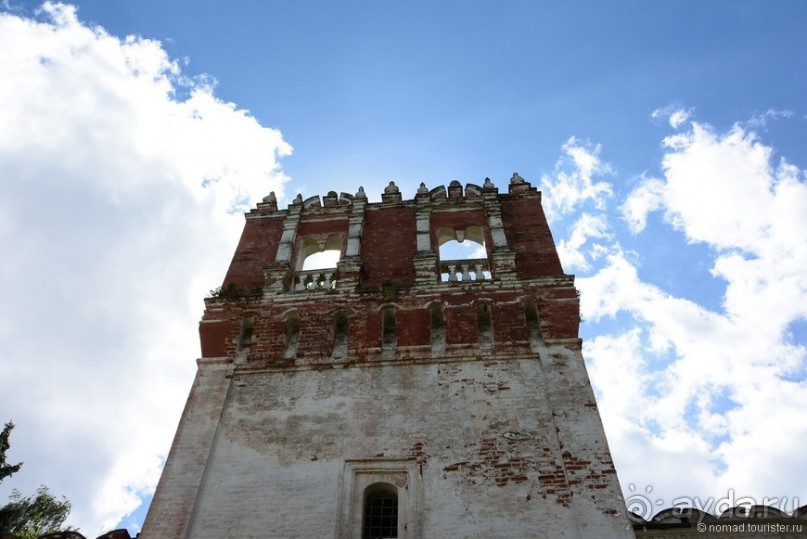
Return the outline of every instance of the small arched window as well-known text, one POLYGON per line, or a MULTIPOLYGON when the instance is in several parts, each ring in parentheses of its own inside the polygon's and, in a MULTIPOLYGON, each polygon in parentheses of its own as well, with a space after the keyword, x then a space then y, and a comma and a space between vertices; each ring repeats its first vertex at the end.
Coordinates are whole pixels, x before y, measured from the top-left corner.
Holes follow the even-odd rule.
POLYGON ((286 319, 285 344, 283 354, 284 359, 296 358, 299 343, 300 333, 300 318, 298 312, 291 312, 286 319))
POLYGON ((398 499, 396 486, 385 483, 376 483, 366 488, 364 496, 363 513, 362 539, 382 539, 398 537, 398 499))
POLYGON ((336 249, 330 249, 317 252, 307 257, 304 261, 302 269, 303 271, 323 269, 336 268, 341 254, 340 250, 336 249))
POLYGON ((456 230, 449 228, 441 228, 438 232, 439 253, 441 278, 442 282, 467 281, 476 281, 489 280, 491 276, 488 261, 488 255, 483 233, 481 228, 477 226, 471 226, 464 230, 456 230))
POLYGON ((342 239, 340 235, 336 234, 332 234, 323 242, 321 238, 319 241, 313 237, 306 237, 301 241, 299 269, 303 271, 321 269, 336 268, 341 255, 342 245, 342 239))
POLYGON ((490 307, 484 303, 479 303, 477 306, 477 319, 479 335, 479 342, 481 347, 489 347, 493 345, 493 332, 490 307))
POLYGON ((254 321, 253 317, 244 317, 241 322, 237 346, 238 350, 242 350, 250 347, 251 343, 254 321))
POLYGON ((539 315, 537 307, 535 302, 532 298, 528 298, 524 304, 525 314, 525 318, 531 345, 535 346, 539 346, 543 345, 543 338, 541 332, 539 315))
POLYGON ((298 271, 295 280, 295 290, 332 289, 335 285, 334 275, 342 252, 342 237, 337 234, 331 234, 323 242, 323 238, 318 239, 310 236, 305 238, 301 241, 297 264, 298 271))
POLYGON ((348 336, 348 315, 343 311, 338 311, 334 319, 333 331, 334 335, 332 354, 332 358, 337 359, 341 359, 345 358, 347 354, 348 336))
POLYGON ((383 308, 382 315, 382 351, 392 351, 395 349, 397 342, 397 334, 395 308, 387 306, 383 308))
POLYGON ((432 355, 438 355, 444 353, 445 349, 445 319, 443 309, 439 303, 435 303, 431 309, 431 339, 432 355))

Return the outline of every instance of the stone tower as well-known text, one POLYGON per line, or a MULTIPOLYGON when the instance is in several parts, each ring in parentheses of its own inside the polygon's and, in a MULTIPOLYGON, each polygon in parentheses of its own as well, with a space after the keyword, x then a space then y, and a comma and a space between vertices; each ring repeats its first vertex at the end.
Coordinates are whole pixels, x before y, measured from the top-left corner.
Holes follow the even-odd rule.
POLYGON ((220 292, 208 300, 200 328, 202 358, 140 538, 426 538, 632 537, 616 475, 581 353, 578 298, 573 277, 564 274, 541 205, 541 193, 515 173, 504 195, 488 180, 481 186, 456 182, 430 190, 421 184, 413 200, 404 200, 392 181, 378 204, 368 202, 364 192, 298 199, 282 211, 272 194, 246 216, 245 228, 220 292), (450 240, 475 242, 484 247, 476 259, 441 260, 439 246, 450 240), (303 260, 324 250, 335 250, 340 259, 332 268, 304 271, 303 260))

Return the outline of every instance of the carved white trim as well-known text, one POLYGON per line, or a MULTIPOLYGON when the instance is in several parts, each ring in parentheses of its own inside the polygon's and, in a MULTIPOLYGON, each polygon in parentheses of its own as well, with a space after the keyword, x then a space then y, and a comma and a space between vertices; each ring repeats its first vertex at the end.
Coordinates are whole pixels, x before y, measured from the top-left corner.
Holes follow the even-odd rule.
POLYGON ((361 539, 364 504, 364 492, 370 485, 381 483, 392 485, 397 489, 398 503, 398 539, 421 539, 421 494, 416 459, 366 459, 368 460, 346 460, 343 470, 339 503, 340 511, 337 526, 336 537, 340 539, 361 539))

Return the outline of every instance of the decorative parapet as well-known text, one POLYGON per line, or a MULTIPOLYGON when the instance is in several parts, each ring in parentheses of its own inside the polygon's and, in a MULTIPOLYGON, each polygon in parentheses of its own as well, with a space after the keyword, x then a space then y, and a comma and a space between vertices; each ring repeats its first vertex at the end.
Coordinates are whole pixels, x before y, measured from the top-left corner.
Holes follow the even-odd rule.
MULTIPOLYGON (((433 201, 437 202, 458 199, 474 200, 486 197, 490 200, 495 200, 499 195, 499 191, 489 178, 485 178, 482 186, 468 182, 464 187, 458 180, 452 180, 447 187, 442 185, 429 189, 422 181, 413 199, 408 200, 404 199, 399 187, 392 180, 384 189, 381 196, 381 204, 407 203, 411 200, 422 202, 433 201)), ((367 197, 362 186, 355 195, 343 192, 337 194, 334 190, 321 197, 316 195, 303 199, 301 194, 297 194, 286 210, 279 210, 277 197, 273 191, 259 202, 256 208, 247 214, 250 217, 286 211, 298 206, 301 211, 348 206, 354 205, 358 202, 368 203, 367 197)), ((540 192, 517 173, 513 173, 509 183, 508 195, 519 195, 540 196, 540 192)))
POLYGON ((540 192, 515 172, 510 179, 508 193, 502 195, 488 177, 478 184, 452 182, 432 188, 421 182, 412 199, 407 199, 399 186, 390 180, 381 194, 381 202, 370 202, 362 187, 354 195, 332 191, 320 196, 303 197, 299 194, 283 209, 278 208, 278 197, 272 192, 246 215, 248 224, 223 286, 232 282, 241 287, 261 286, 264 299, 305 290, 338 290, 342 292, 376 289, 384 279, 394 281, 399 286, 422 286, 485 281, 506 282, 563 274, 540 204, 540 192), (302 272, 303 262, 310 253, 304 242, 331 234, 340 236, 340 245, 327 248, 341 251, 337 266, 330 275, 302 272), (477 260, 440 260, 439 249, 446 240, 446 229, 459 242, 465 237, 486 246, 488 258, 477 260), (527 252, 540 252, 540 256, 525 256, 527 252), (472 229, 478 232, 474 237, 469 234, 472 229))
POLYGON ((323 269, 302 271, 298 271, 295 276, 295 280, 294 291, 297 292, 309 290, 331 290, 336 288, 336 280, 333 279, 337 268, 331 268, 329 269, 323 269))
POLYGON ((441 261, 440 266, 440 270, 441 276, 447 276, 441 281, 456 282, 486 281, 491 279, 491 274, 489 264, 487 259, 467 259, 463 260, 449 260, 441 261))

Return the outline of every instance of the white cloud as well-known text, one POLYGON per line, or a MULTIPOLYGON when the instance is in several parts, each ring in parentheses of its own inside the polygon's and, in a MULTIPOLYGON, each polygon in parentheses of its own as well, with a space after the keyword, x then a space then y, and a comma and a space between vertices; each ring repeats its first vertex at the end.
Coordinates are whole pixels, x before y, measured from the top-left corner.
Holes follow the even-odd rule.
POLYGON ((691 119, 694 114, 694 109, 686 109, 677 105, 670 105, 654 110, 651 114, 651 118, 655 120, 661 120, 666 119, 668 123, 672 128, 677 129, 684 125, 687 121, 691 119))
POLYGON ((765 129, 769 120, 774 120, 790 118, 793 116, 793 111, 789 110, 768 109, 768 110, 762 113, 756 115, 743 124, 745 128, 754 129, 765 129))
POLYGON ((610 239, 611 235, 608 224, 604 215, 583 213, 573 226, 568 240, 558 240, 557 247, 559 256, 566 271, 577 269, 586 270, 590 268, 589 259, 596 260, 605 254, 608 249, 603 243, 592 243, 588 249, 584 250, 583 246, 591 239, 610 239))
POLYGON ((771 161, 772 149, 759 141, 755 134, 737 126, 721 136, 708 127, 695 123, 691 131, 664 139, 668 151, 662 162, 665 178, 662 186, 656 181, 645 182, 628 199, 634 201, 643 190, 650 190, 662 199, 666 218, 691 241, 707 243, 719 253, 712 272, 729 283, 725 300, 727 313, 734 317, 746 316, 760 319, 756 331, 773 324, 772 335, 778 335, 790 319, 807 316, 807 307, 792 300, 803 296, 807 290, 807 276, 803 270, 807 261, 807 239, 802 232, 807 226, 807 186, 802 171, 784 161, 775 166, 771 161), (755 298, 755 304, 749 304, 748 298, 755 298))
POLYGON ((225 269, 220 254, 232 251, 243 223, 242 211, 273 189, 281 196, 285 180, 277 161, 292 150, 278 131, 265 128, 246 112, 216 98, 209 84, 188 79, 156 41, 132 37, 121 39, 79 22, 73 7, 47 2, 38 20, 0 13, 0 234, 4 259, 0 274, 7 287, 0 309, 0 345, 4 351, 4 374, 0 379, 4 418, 16 421, 10 458, 26 461, 22 470, 2 486, 31 492, 42 482, 74 502, 70 520, 88 535, 109 529, 138 505, 140 494, 153 488, 176 425, 177 416, 193 376, 198 349, 195 327, 202 309, 200 298, 221 281, 225 269))
MULTIPOLYGON (((739 125, 722 135, 704 124, 693 123, 690 130, 664 139, 663 177, 643 181, 620 207, 633 232, 643 231, 647 213, 657 210, 691 242, 705 243, 716 253, 712 273, 727 282, 723 308, 719 313, 643 281, 636 265, 624 255, 616 239, 606 260, 588 277, 578 278, 583 318, 595 322, 629 314, 636 326, 628 332, 602 335, 586 343, 585 352, 623 484, 645 482, 654 484, 656 496, 670 500, 683 495, 725 497, 729 491, 757 498, 807 495, 788 470, 807 464, 799 445, 807 433, 807 426, 797 420, 807 400, 807 388, 803 376, 807 350, 805 343, 791 343, 786 331, 790 323, 807 317, 807 256, 807 189, 803 172, 784 161, 772 164, 773 149, 739 125), (665 474, 670 467, 680 467, 681 473, 665 474), (615 372, 625 377, 617 382, 615 372)), ((699 279, 693 264, 692 281, 699 279)))
POLYGON ((681 109, 679 109, 672 112, 669 117, 669 122, 670 126, 677 129, 687 121, 690 117, 692 111, 688 111, 681 109))
POLYGON ((755 136, 736 126, 724 136, 714 133, 709 127, 695 123, 691 131, 668 137, 663 142, 668 151, 662 162, 666 178, 664 198, 670 221, 685 233, 690 240, 707 242, 719 248, 736 248, 752 250, 770 236, 768 208, 773 195, 773 189, 778 181, 772 172, 770 163, 771 149, 757 141, 755 136))
POLYGON ((583 203, 590 202, 597 209, 605 208, 606 201, 612 194, 611 185, 604 181, 595 181, 598 177, 612 173, 610 165, 601 161, 599 157, 600 146, 587 144, 572 136, 562 147, 565 156, 559 160, 552 175, 544 175, 541 180, 541 189, 547 194, 543 199, 543 206, 548 219, 551 222, 574 211, 583 203))
POLYGON ((648 214, 661 208, 663 203, 663 192, 664 184, 662 181, 654 179, 644 179, 638 188, 631 192, 621 207, 623 217, 627 222, 630 230, 634 233, 641 232, 645 227, 648 214))

